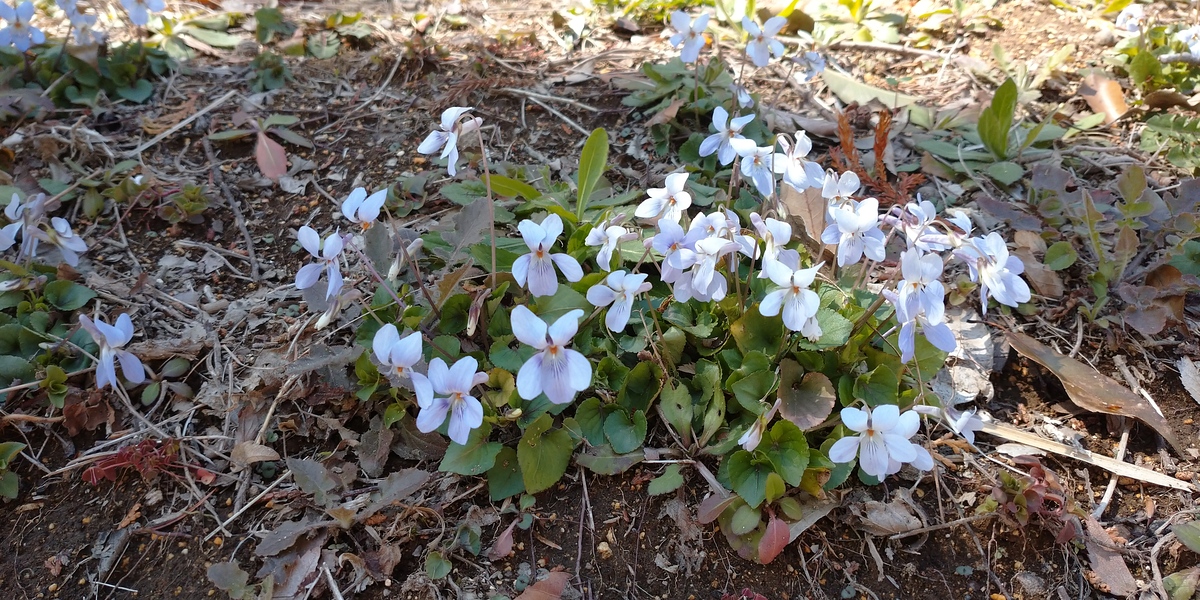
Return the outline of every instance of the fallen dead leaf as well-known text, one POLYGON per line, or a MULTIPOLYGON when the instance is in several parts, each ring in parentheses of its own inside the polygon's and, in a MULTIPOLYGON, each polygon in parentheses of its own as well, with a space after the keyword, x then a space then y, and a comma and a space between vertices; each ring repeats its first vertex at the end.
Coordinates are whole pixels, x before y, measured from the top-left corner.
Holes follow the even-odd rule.
POLYGON ((810 188, 800 192, 788 185, 780 186, 780 197, 787 214, 787 220, 793 227, 793 237, 797 238, 811 251, 814 256, 820 256, 824 246, 819 239, 825 227, 825 219, 827 208, 827 200, 822 196, 820 188, 810 188))
POLYGON ((150 135, 158 135, 168 130, 192 115, 195 111, 196 98, 193 96, 183 103, 169 112, 156 118, 141 117, 141 126, 143 131, 150 135))
POLYGON ((684 105, 684 98, 676 98, 665 108, 646 121, 645 125, 646 129, 656 125, 664 125, 675 119, 679 109, 684 105))
POLYGON ((1091 566, 1101 582, 1109 588, 1108 593, 1120 597, 1132 597, 1137 591, 1137 584, 1119 551, 1112 549, 1113 543, 1111 538, 1094 518, 1088 515, 1085 524, 1084 542, 1088 550, 1091 566))
POLYGON ((513 534, 514 529, 520 520, 514 520, 497 538, 493 545, 488 551, 488 558, 494 561, 504 558, 510 554, 514 545, 513 534))
POLYGON ((246 441, 235 445, 230 454, 230 457, 233 462, 242 467, 248 466, 259 462, 280 460, 280 456, 277 451, 267 446, 250 441, 246 441))
POLYGON ((1186 452, 1164 417, 1143 398, 1088 365, 1061 354, 1020 332, 1006 332, 1006 337, 1010 345, 1023 355, 1047 368, 1059 378, 1071 400, 1084 409, 1101 413, 1133 417, 1149 425, 1156 431, 1182 455, 1186 452))
POLYGON ((118 530, 125 528, 137 521, 141 516, 140 508, 142 506, 140 502, 136 502, 127 512, 126 514, 120 522, 117 527, 118 530))
POLYGON ((787 524, 772 513, 759 544, 758 552, 760 564, 768 564, 781 554, 789 542, 789 529, 787 524))
POLYGON ((565 589, 571 578, 570 574, 560 571, 551 571, 546 579, 537 582, 531 585, 523 592, 517 596, 515 600, 560 600, 565 589))
POLYGON ((1085 99, 1092 111, 1105 115, 1105 124, 1110 124, 1114 122, 1126 113, 1128 109, 1121 86, 1115 81, 1097 73, 1092 73, 1084 78, 1079 89, 1079 94, 1085 99))
POLYGON ((1046 267, 1033 253, 1030 248, 1020 247, 1014 250, 1013 254, 1021 259, 1025 267, 1024 275, 1037 294, 1054 299, 1061 298, 1065 293, 1065 286, 1060 275, 1046 267))
POLYGON ((1181 381, 1183 386, 1197 403, 1200 403, 1200 370, 1190 358, 1184 356, 1179 359, 1177 366, 1180 372, 1181 381))

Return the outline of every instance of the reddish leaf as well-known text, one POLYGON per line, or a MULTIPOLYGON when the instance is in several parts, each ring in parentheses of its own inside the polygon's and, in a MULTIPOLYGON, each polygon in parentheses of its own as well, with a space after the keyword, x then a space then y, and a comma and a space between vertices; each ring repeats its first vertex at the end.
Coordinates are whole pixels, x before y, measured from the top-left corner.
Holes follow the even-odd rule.
POLYGON ((767 524, 765 532, 759 543, 759 561, 763 564, 769 564, 785 549, 789 542, 790 537, 788 525, 782 520, 772 514, 767 524))
POLYGON ((267 137, 265 133, 259 132, 255 152, 257 164, 265 177, 275 181, 287 173, 287 157, 285 149, 278 143, 267 137))
POLYGON ((778 397, 781 401, 780 414, 803 431, 820 425, 830 414, 836 402, 836 396, 833 385, 827 376, 818 372, 811 372, 802 375, 803 371, 799 364, 790 359, 784 359, 781 363, 781 380, 778 390, 778 397))
POLYGON ((550 573, 546 579, 535 583, 531 585, 514 600, 560 600, 568 582, 570 581, 571 576, 567 573, 559 571, 555 571, 550 573))
POLYGON ((507 556, 511 553, 514 544, 513 533, 515 526, 519 523, 519 519, 513 521, 500 535, 496 540, 488 552, 488 558, 493 561, 501 559, 507 556))
POLYGON ((717 519, 724 510, 739 497, 735 495, 721 496, 714 494, 702 501, 698 509, 697 521, 702 524, 707 524, 717 519))

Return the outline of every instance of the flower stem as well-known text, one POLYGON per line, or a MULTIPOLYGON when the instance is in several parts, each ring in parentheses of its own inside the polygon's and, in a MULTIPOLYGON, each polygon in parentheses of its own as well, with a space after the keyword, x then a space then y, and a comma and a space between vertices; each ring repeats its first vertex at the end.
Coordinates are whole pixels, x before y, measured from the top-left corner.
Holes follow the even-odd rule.
POLYGON ((483 167, 483 173, 489 206, 490 236, 491 262, 491 268, 489 282, 490 289, 495 289, 497 277, 497 254, 495 220, 495 202, 491 185, 490 176, 490 171, 488 163, 486 150, 480 127, 476 129, 481 151, 481 159, 483 167))
MULTIPOLYGON (((398 308, 401 313, 405 310, 406 304, 379 273, 374 267, 370 259, 357 246, 351 236, 347 234, 346 238, 349 238, 348 243, 344 243, 345 247, 350 249, 358 255, 361 261, 367 268, 376 281, 385 288, 396 302, 398 308)), ((417 279, 418 286, 424 289, 423 283, 419 277, 417 279)), ((438 310, 435 305, 434 310, 438 310)))

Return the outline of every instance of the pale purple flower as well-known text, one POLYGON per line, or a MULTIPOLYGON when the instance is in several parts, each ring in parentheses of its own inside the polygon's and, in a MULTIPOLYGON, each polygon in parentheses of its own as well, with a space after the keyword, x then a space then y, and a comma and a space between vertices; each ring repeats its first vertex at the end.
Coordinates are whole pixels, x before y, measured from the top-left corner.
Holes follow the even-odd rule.
MULTIPOLYGON (((794 262, 798 263, 799 256, 798 252, 784 248, 786 244, 790 243, 792 238, 792 228, 789 223, 769 217, 764 219, 756 212, 751 212, 750 217, 751 224, 764 244, 762 259, 764 263, 780 260, 780 253, 794 254, 794 262)), ((768 276, 764 271, 759 274, 760 279, 768 276)), ((748 256, 755 258, 757 253, 753 253, 748 256)))
POLYGON ((85 314, 79 314, 79 323, 100 348, 96 373, 97 389, 111 385, 115 388, 119 382, 114 364, 119 361, 125 379, 134 384, 141 384, 145 379, 145 370, 138 357, 122 349, 133 337, 133 326, 128 313, 122 313, 111 326, 98 317, 94 322, 85 314))
POLYGON ((658 225, 659 232, 650 240, 652 248, 663 256, 662 267, 662 281, 669 283, 674 283, 683 271, 691 267, 695 262, 694 242, 706 235, 700 230, 690 230, 686 233, 678 223, 665 220, 659 220, 658 225))
POLYGON ((344 243, 340 233, 336 232, 329 235, 322 244, 318 233, 312 228, 308 226, 303 226, 298 231, 297 238, 303 248, 308 251, 315 261, 304 266, 298 271, 295 282, 297 288, 303 290, 315 285, 319 279, 322 271, 326 272, 328 280, 326 301, 335 296, 341 289, 343 285, 343 279, 340 271, 339 258, 344 247, 344 243))
POLYGON ((839 267, 857 263, 864 254, 871 260, 881 261, 885 258, 884 235, 879 229, 878 200, 871 197, 860 202, 850 201, 830 209, 833 223, 829 224, 822 235, 822 241, 827 244, 834 244, 838 245, 837 258, 839 267))
POLYGON ((440 357, 431 359, 427 376, 414 372, 410 374, 420 410, 416 422, 419 432, 428 433, 437 430, 449 416, 448 435, 453 442, 463 445, 467 443, 470 431, 480 426, 483 420, 483 408, 478 399, 471 395, 471 389, 488 381, 488 374, 476 371, 478 364, 475 358, 466 355, 449 368, 440 357))
POLYGON ((740 108, 748 108, 754 105, 754 100, 749 91, 745 86, 735 83, 734 83, 729 86, 730 91, 736 99, 740 108))
MULTIPOLYGON (((895 455, 889 455, 888 466, 886 474, 890 475, 899 472, 905 462, 911 463, 913 467, 923 471, 931 471, 934 467, 932 456, 922 445, 909 441, 915 456, 910 461, 899 460, 895 455)), ((919 431, 920 421, 919 417, 915 419, 907 419, 902 415, 899 423, 893 432, 896 436, 906 439, 910 439, 919 431)), ((905 414, 913 414, 912 410, 905 414)))
POLYGON ((974 409, 962 411, 947 405, 930 406, 926 405, 914 406, 912 410, 925 415, 937 417, 946 426, 958 435, 967 440, 971 444, 975 444, 975 432, 980 431, 984 425, 983 420, 974 409))
POLYGON ((609 274, 603 283, 595 285, 587 291, 586 298, 592 305, 598 307, 609 306, 605 319, 606 326, 610 331, 617 332, 623 331, 628 323, 636 296, 651 289, 651 284, 645 281, 648 275, 630 273, 620 270, 609 274))
POLYGON ((22 241, 18 251, 18 257, 31 257, 36 255, 37 246, 40 238, 35 233, 45 216, 46 212, 45 202, 47 197, 43 194, 38 194, 22 202, 19 196, 15 192, 4 211, 6 218, 11 222, 0 230, 0 251, 5 251, 15 243, 19 233, 22 241))
POLYGON ((757 67, 764 67, 768 65, 772 56, 781 57, 785 50, 783 44, 774 37, 787 25, 787 18, 776 16, 767 20, 761 28, 748 17, 743 17, 742 22, 743 27, 750 36, 746 49, 746 53, 757 67))
POLYGON ((369 195, 364 188, 358 187, 353 190, 342 203, 341 210, 342 214, 349 220, 360 225, 363 230, 368 229, 379 217, 381 209, 387 198, 388 187, 369 195))
POLYGON ((579 281, 583 275, 582 267, 576 259, 565 253, 551 254, 551 250, 563 230, 562 218, 555 214, 549 214, 540 225, 526 218, 517 226, 530 252, 515 259, 512 268, 512 273, 517 284, 524 287, 527 281, 530 293, 535 296, 548 296, 556 293, 559 286, 555 270, 555 265, 567 280, 573 282, 579 281))
POLYGON ((783 181, 799 192, 809 188, 821 187, 824 183, 825 173, 818 164, 806 159, 812 148, 812 142, 804 131, 796 131, 794 144, 789 138, 783 135, 779 136, 778 142, 784 152, 774 154, 773 166, 776 173, 783 173, 783 181))
POLYGON ((894 405, 881 405, 873 410, 867 406, 862 409, 851 407, 843 408, 841 412, 842 423, 850 430, 860 434, 855 436, 847 436, 837 440, 829 450, 829 459, 836 463, 849 463, 858 457, 860 469, 865 473, 879 479, 885 478, 892 460, 902 464, 917 459, 917 453, 909 439, 919 427, 919 417, 917 413, 909 411, 901 415, 898 407, 894 405))
POLYGON ((694 263, 691 269, 682 273, 675 282, 674 289, 675 298, 679 301, 685 302, 693 298, 703 301, 720 300, 726 296, 728 284, 725 277, 716 273, 716 268, 721 258, 730 253, 740 249, 737 243, 720 236, 713 236, 697 240, 694 245, 694 263))
POLYGON ((765 197, 771 196, 774 192, 774 173, 773 160, 775 155, 773 146, 758 147, 754 145, 749 145, 738 150, 741 157, 740 166, 741 175, 745 179, 753 182, 758 192, 765 197))
POLYGON ((935 347, 946 352, 952 352, 957 346, 953 332, 943 320, 934 321, 924 311, 920 304, 914 304, 916 311, 910 311, 909 305, 901 300, 892 290, 884 290, 883 295, 894 307, 896 315, 896 321, 900 326, 898 346, 901 352, 900 359, 906 363, 913 359, 915 355, 915 338, 917 329, 921 330, 922 335, 935 347))
POLYGON ((826 64, 825 60, 818 52, 808 51, 793 56, 792 59, 797 65, 798 69, 792 76, 798 83, 809 83, 825 70, 826 64))
POLYGON ((937 217, 936 207, 929 201, 923 201, 918 193, 917 202, 911 202, 903 207, 896 206, 881 218, 883 222, 895 228, 904 234, 908 248, 917 250, 923 253, 944 251, 948 246, 946 236, 939 231, 934 225, 937 217))
POLYGON ((755 419, 754 423, 739 437, 738 443, 745 451, 750 452, 754 451, 761 442, 762 436, 765 432, 770 422, 778 412, 781 406, 782 400, 777 399, 773 406, 755 419))
POLYGON ((8 23, 4 29, 0 29, 0 46, 13 45, 19 52, 24 52, 34 45, 45 43, 45 34, 31 23, 33 17, 35 13, 35 8, 32 2, 26 1, 18 5, 15 9, 6 3, 0 1, 0 18, 8 23))
POLYGON ((592 375, 592 366, 582 353, 567 347, 577 332, 579 320, 585 313, 580 309, 571 310, 549 326, 544 321, 523 305, 518 305, 511 311, 511 322, 512 330, 517 339, 539 351, 522 365, 517 375, 516 382, 518 393, 522 399, 532 400, 544 393, 553 404, 565 404, 571 402, 577 392, 585 390, 590 386, 592 375))
POLYGON ((1180 31, 1176 33, 1176 40, 1188 47, 1190 54, 1200 56, 1200 24, 1187 29, 1180 31))
POLYGON ((729 119, 729 114, 723 107, 718 106, 714 109, 713 118, 713 127, 717 132, 710 135, 703 140, 699 148, 699 155, 704 157, 717 153, 720 164, 727 165, 733 162, 743 149, 756 147, 754 142, 745 138, 741 133, 743 128, 754 119, 754 114, 749 114, 729 119))
POLYGON ((828 171, 822 184, 822 196, 826 201, 830 209, 844 204, 852 200, 852 198, 859 190, 861 182, 857 174, 852 171, 848 171, 840 176, 832 171, 828 171))
POLYGON ((904 303, 908 314, 924 313, 928 321, 935 323, 941 322, 944 317, 944 287, 940 280, 943 270, 943 261, 939 255, 931 253, 922 255, 915 247, 902 252, 900 256, 902 279, 897 285, 899 303, 904 303))
POLYGON ((680 221, 684 212, 692 203, 690 194, 685 189, 689 173, 683 172, 668 174, 663 188, 652 188, 646 191, 649 198, 641 202, 636 209, 634 215, 640 218, 651 219, 657 218, 677 223, 680 221))
POLYGON ((452 176, 456 175, 457 163, 459 155, 457 144, 461 135, 466 135, 478 129, 482 124, 482 118, 476 117, 461 120, 462 116, 474 107, 452 107, 445 110, 441 116, 439 128, 431 131, 418 147, 418 152, 425 154, 434 154, 440 152, 440 158, 447 159, 448 173, 452 176))
POLYGON ((149 14, 159 12, 165 10, 165 4, 164 0, 121 0, 121 4, 125 8, 129 15, 131 22, 139 26, 145 26, 149 21, 149 14))
POLYGON ((36 228, 32 230, 33 235, 39 239, 58 247, 63 257, 63 262, 73 267, 78 265, 79 253, 86 252, 87 248, 86 242, 74 233, 68 221, 59 217, 53 217, 50 221, 51 228, 47 229, 36 228))
POLYGON ((1020 258, 1010 255, 1003 237, 998 232, 993 232, 982 238, 972 238, 969 243, 956 250, 955 254, 967 262, 972 281, 980 282, 981 310, 986 315, 988 296, 1002 304, 1013 307, 1030 300, 1031 294, 1029 286, 1020 276, 1023 272, 1024 266, 1020 258))
POLYGON ((591 247, 600 247, 597 256, 597 263, 600 269, 607 272, 611 269, 612 258, 620 243, 636 239, 637 235, 618 225, 608 225, 609 221, 605 221, 590 231, 585 239, 585 245, 591 247))
POLYGON ((1143 6, 1135 3, 1127 6, 1121 10, 1116 19, 1116 28, 1131 33, 1139 33, 1145 21, 1145 11, 1143 6))
POLYGON ((682 43, 681 60, 685 63, 694 63, 698 58, 700 52, 708 42, 704 34, 710 18, 709 14, 701 14, 693 21, 684 11, 674 11, 670 16, 670 24, 675 33, 670 37, 669 41, 673 47, 678 48, 682 43))
POLYGON ((820 299, 816 292, 809 289, 823 263, 804 269, 793 269, 778 261, 769 261, 764 264, 764 271, 777 287, 766 295, 759 306, 759 312, 764 316, 771 317, 782 313, 784 325, 791 331, 802 331, 809 320, 814 318, 820 306, 820 299))
POLYGON ((372 347, 377 360, 383 365, 400 377, 409 377, 413 372, 413 367, 422 359, 422 340, 420 332, 413 332, 402 338, 395 324, 387 323, 377 331, 373 339, 372 347))

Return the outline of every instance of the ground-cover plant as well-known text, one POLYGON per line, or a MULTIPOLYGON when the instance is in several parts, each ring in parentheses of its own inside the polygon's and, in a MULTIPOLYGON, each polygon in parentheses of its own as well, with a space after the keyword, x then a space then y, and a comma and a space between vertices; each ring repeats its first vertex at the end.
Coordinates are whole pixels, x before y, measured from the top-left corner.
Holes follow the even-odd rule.
MULTIPOLYGON (((368 399, 387 392, 386 422, 413 418, 419 432, 443 432, 452 442, 440 468, 464 475, 486 475, 492 500, 545 491, 560 481, 572 460, 597 473, 616 474, 646 459, 646 445, 666 441, 673 466, 654 491, 667 494, 694 476, 709 481, 714 493, 701 513, 717 520, 741 556, 769 563, 789 541, 786 522, 798 519, 805 499, 819 498, 854 475, 872 485, 907 466, 932 469, 933 457, 915 438, 925 418, 969 437, 979 418, 942 404, 927 386, 957 342, 945 322, 943 272, 955 269, 972 282, 983 311, 1015 308, 1031 300, 1021 264, 998 233, 976 234, 962 215, 940 216, 931 203, 915 198, 889 205, 861 196, 857 174, 824 171, 809 162, 806 134, 745 136, 758 116, 729 96, 730 106, 712 105, 712 134, 693 133, 694 155, 659 188, 620 196, 602 181, 608 158, 607 133, 598 128, 585 143, 573 191, 514 169, 500 176, 488 166, 477 119, 466 106, 447 109, 419 150, 446 158, 452 173, 469 145, 481 151, 469 164, 482 180, 452 223, 420 238, 429 258, 410 253, 414 246, 374 220, 386 217, 388 191, 354 190, 340 208, 352 227, 322 232, 303 226, 298 238, 313 260, 298 273, 296 285, 333 308, 358 301, 367 317, 358 328, 357 340, 373 351, 355 367, 368 399), (822 224, 806 224, 830 250, 800 244, 779 195, 783 187, 814 191, 822 224), (516 216, 518 237, 500 237, 501 212, 516 216), (348 284, 343 269, 375 283, 367 295, 348 284), (716 189, 725 194, 699 201, 700 191, 716 189), (440 273, 437 284, 429 286, 422 273, 440 273)), ((778 54, 769 41, 746 52, 770 60, 778 54)), ((447 197, 459 195, 470 180, 445 186, 447 197)))

